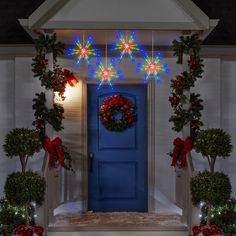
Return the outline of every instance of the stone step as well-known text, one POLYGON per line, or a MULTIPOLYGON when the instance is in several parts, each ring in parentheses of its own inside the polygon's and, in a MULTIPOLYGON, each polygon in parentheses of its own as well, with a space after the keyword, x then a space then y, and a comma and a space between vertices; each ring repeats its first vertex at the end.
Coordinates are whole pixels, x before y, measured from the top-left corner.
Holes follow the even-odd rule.
POLYGON ((47 235, 50 236, 189 236, 188 231, 186 227, 177 227, 179 228, 174 227, 171 229, 166 228, 160 229, 153 228, 144 229, 146 228, 133 229, 131 228, 127 229, 123 228, 109 229, 110 228, 103 229, 101 228, 97 230, 95 229, 91 229, 83 228, 79 230, 74 228, 67 229, 58 227, 56 228, 52 227, 54 228, 49 228, 49 230, 47 235))

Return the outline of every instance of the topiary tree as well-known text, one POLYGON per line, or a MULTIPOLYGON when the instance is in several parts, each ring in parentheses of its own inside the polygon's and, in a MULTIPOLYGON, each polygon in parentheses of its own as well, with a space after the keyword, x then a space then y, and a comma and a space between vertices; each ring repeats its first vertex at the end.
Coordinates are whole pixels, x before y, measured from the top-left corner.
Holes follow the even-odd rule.
POLYGON ((35 202, 40 205, 42 204, 44 200, 44 196, 46 187, 46 183, 44 178, 40 176, 36 173, 31 171, 27 171, 25 172, 16 172, 9 175, 8 176, 4 188, 6 197, 10 204, 17 206, 24 206, 25 208, 26 221, 26 225, 29 225, 29 218, 28 209, 31 202, 35 202))
POLYGON ((224 157, 229 157, 233 147, 231 143, 230 135, 228 134, 224 131, 221 129, 213 128, 211 129, 203 130, 198 133, 196 139, 194 143, 194 145, 196 152, 200 153, 207 158, 211 173, 212 172, 214 172, 214 168, 216 159, 217 157, 221 157, 226 158, 224 157))
POLYGON ((6 135, 5 142, 3 146, 5 152, 8 157, 19 156, 22 168, 22 172, 25 172, 28 160, 29 157, 34 155, 34 153, 39 152, 42 147, 42 143, 39 134, 36 130, 32 129, 24 128, 16 128, 6 135))
POLYGON ((191 193, 192 197, 192 201, 194 205, 197 205, 201 203, 199 202, 205 202, 207 207, 207 223, 208 227, 210 225, 211 213, 211 209, 212 205, 217 206, 226 204, 230 198, 231 190, 231 184, 228 176, 223 173, 218 172, 212 173, 214 172, 203 171, 205 172, 201 172, 191 179, 190 186, 191 193))

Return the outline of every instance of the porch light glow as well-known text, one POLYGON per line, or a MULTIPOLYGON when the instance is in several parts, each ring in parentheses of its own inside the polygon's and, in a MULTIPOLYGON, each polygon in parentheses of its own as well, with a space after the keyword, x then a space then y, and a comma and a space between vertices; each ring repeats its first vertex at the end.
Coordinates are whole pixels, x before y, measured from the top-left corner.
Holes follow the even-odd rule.
POLYGON ((75 66, 78 66, 81 61, 85 61, 88 64, 92 63, 91 62, 91 58, 94 57, 98 56, 98 51, 96 48, 92 48, 93 43, 93 39, 92 36, 88 36, 87 40, 85 41, 83 37, 82 41, 79 37, 75 38, 74 43, 74 45, 68 49, 67 54, 69 56, 74 56, 75 64, 75 66))
POLYGON ((135 53, 141 51, 141 44, 139 44, 135 42, 136 38, 135 32, 131 32, 129 35, 125 35, 121 30, 119 33, 118 31, 116 38, 117 38, 117 42, 113 42, 111 45, 111 51, 116 51, 120 54, 118 55, 120 63, 122 61, 123 57, 130 57, 130 59, 132 63, 135 61, 134 56, 135 53))
POLYGON ((68 83, 66 86, 64 96, 66 97, 66 101, 70 100, 74 95, 74 94, 78 92, 77 89, 74 88, 77 87, 77 82, 76 85, 75 83, 73 87, 68 83))
POLYGON ((144 72, 145 81, 146 83, 149 79, 154 78, 158 84, 160 81, 160 74, 161 72, 168 73, 169 70, 167 65, 166 64, 162 64, 161 60, 161 56, 160 53, 157 53, 156 57, 150 57, 146 54, 143 59, 144 59, 144 63, 138 63, 137 66, 137 70, 135 71, 140 72, 140 71, 144 72))

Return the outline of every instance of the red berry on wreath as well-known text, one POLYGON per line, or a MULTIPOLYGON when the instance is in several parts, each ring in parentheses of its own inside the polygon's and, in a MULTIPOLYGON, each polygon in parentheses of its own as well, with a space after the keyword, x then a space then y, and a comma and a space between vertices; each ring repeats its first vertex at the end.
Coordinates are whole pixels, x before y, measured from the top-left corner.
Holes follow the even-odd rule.
POLYGON ((113 95, 115 96, 108 97, 102 104, 100 110, 100 117, 102 122, 106 129, 113 131, 120 132, 126 129, 131 127, 136 119, 136 111, 135 106, 132 101, 122 95, 113 95), (118 113, 122 113, 122 117, 119 119, 114 118, 114 115, 118 113), (105 108, 105 104, 109 104, 109 106, 105 108))

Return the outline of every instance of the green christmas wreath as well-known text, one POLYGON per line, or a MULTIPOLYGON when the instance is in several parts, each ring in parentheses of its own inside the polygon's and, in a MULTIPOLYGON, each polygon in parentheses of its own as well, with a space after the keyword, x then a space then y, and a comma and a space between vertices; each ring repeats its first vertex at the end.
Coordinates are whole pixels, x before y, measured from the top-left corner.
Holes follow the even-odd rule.
POLYGON ((120 94, 119 95, 115 95, 111 96, 106 99, 105 99, 100 108, 100 113, 99 113, 101 121, 105 128, 111 131, 117 132, 121 132, 133 126, 134 122, 135 122, 137 117, 136 114, 136 108, 134 104, 131 100, 120 94), (117 115, 118 117, 120 112, 121 114, 121 118, 117 118, 117 115))

